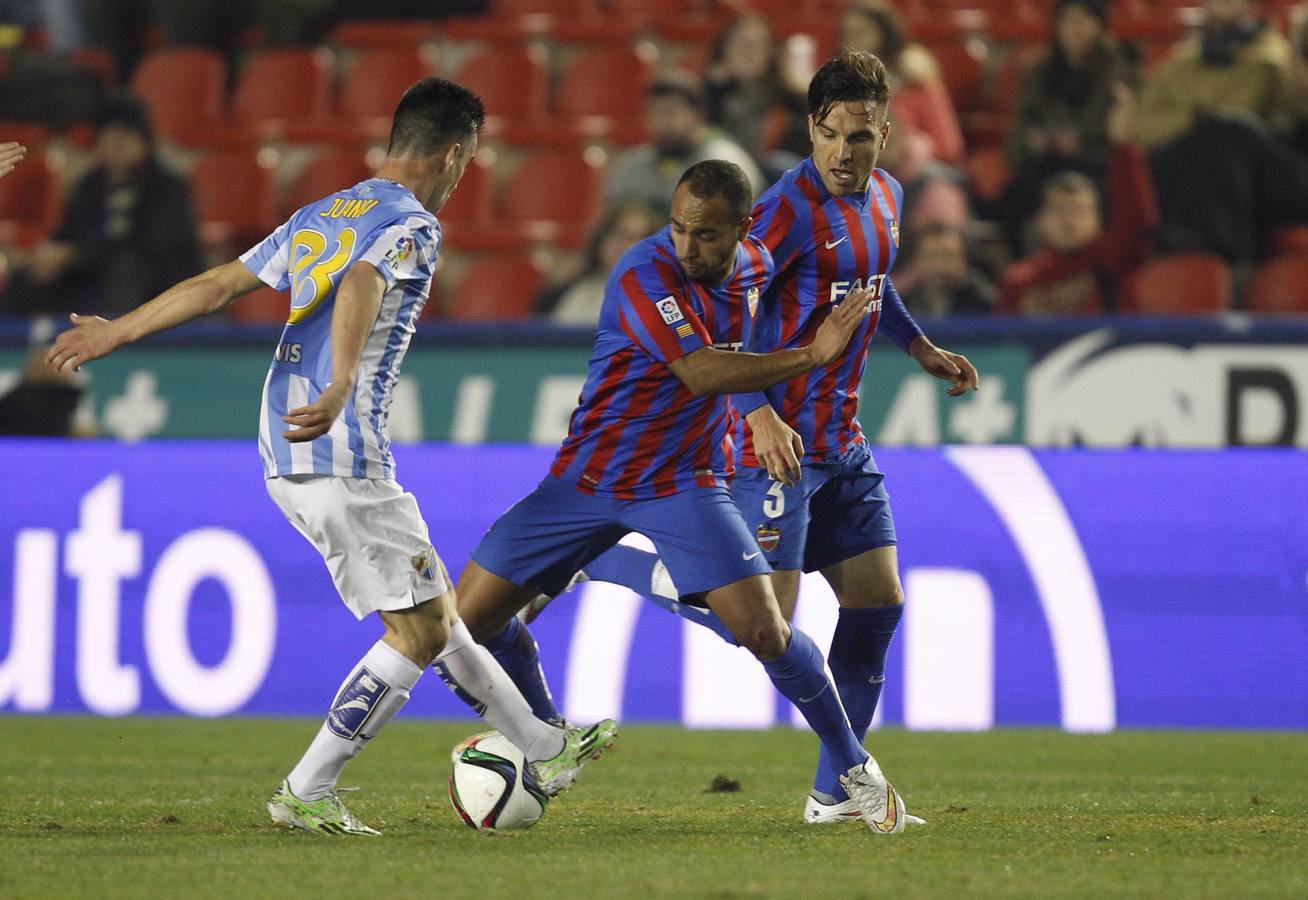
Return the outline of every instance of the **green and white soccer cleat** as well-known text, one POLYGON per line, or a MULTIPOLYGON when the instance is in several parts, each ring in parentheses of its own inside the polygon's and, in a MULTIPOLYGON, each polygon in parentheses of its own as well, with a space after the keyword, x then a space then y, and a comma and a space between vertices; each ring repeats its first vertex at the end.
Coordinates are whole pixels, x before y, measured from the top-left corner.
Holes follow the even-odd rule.
POLYGON ((284 780, 268 802, 267 808, 275 823, 312 832, 336 835, 381 835, 380 831, 363 824, 348 811, 334 790, 314 801, 304 801, 295 796, 289 787, 288 782, 284 780))
MULTIPOLYGON (((833 804, 825 803, 810 794, 806 799, 803 816, 805 824, 824 825, 861 820, 862 815, 856 804, 851 800, 840 801, 833 804)), ((910 814, 904 814, 905 826, 924 826, 928 823, 920 817, 910 814)))
POLYGON ((578 726, 565 728, 565 743, 560 753, 550 759, 530 762, 529 766, 540 787, 547 796, 553 797, 570 787, 586 763, 599 758, 604 750, 612 746, 617 736, 617 723, 611 719, 605 719, 589 727, 578 726))
POLYGON ((868 826, 875 834, 900 834, 905 826, 906 813, 903 799, 886 779, 875 759, 870 756, 863 763, 852 768, 839 779, 842 786, 868 826))

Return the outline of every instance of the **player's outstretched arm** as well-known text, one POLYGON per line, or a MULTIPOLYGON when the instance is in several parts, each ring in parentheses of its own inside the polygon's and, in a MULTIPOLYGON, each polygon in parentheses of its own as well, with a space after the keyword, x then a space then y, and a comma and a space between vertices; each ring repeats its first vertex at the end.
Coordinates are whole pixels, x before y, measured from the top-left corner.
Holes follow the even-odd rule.
POLYGON ((923 335, 918 337, 910 344, 908 352, 929 375, 951 382, 951 386, 947 392, 949 396, 959 396, 968 390, 977 390, 979 386, 979 374, 973 364, 964 356, 935 346, 929 339, 923 335))
POLYGON ((358 370, 367 339, 376 320, 386 286, 382 277, 372 264, 361 261, 355 263, 346 274, 336 294, 331 321, 332 381, 312 404, 289 411, 282 419, 294 428, 282 434, 290 442, 310 441, 328 432, 336 419, 341 413, 355 385, 358 370))
POLYGON ((696 350, 670 363, 669 368, 694 394, 703 396, 759 390, 827 364, 838 357, 869 312, 869 296, 864 290, 849 293, 842 304, 831 306, 831 312, 819 328, 812 342, 805 347, 782 350, 767 354, 721 351, 707 346, 696 350))
POLYGON ((24 157, 26 151, 25 147, 15 142, 0 143, 0 177, 9 174, 24 157))
POLYGON ((79 368, 87 362, 107 355, 124 346, 151 334, 183 324, 204 315, 222 310, 234 300, 263 284, 241 261, 232 261, 185 280, 115 320, 76 314, 69 316, 74 327, 60 334, 46 355, 45 362, 52 369, 79 368))

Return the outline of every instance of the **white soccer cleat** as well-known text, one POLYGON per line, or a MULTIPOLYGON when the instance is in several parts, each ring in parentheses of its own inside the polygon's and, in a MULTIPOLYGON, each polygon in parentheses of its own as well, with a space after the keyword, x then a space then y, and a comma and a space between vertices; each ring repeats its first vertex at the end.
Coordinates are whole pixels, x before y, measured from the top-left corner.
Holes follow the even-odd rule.
MULTIPOLYGON (((825 803, 810 794, 806 799, 803 817, 806 824, 820 825, 839 824, 845 822, 858 821, 863 817, 853 800, 842 801, 832 804, 825 803)), ((906 813, 904 817, 906 826, 924 826, 928 823, 920 817, 906 813)))
POLYGON ((850 769, 846 774, 840 777, 840 783, 871 830, 877 834, 900 834, 905 827, 906 813, 903 800, 885 778, 875 759, 870 756, 863 763, 850 769))

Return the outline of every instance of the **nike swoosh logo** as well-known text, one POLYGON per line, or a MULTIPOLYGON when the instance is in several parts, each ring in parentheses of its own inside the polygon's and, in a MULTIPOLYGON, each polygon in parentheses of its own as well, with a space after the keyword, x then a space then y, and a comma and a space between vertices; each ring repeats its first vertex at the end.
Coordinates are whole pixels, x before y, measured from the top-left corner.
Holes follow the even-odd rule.
POLYGON ((887 784, 887 812, 881 823, 873 823, 875 828, 883 833, 892 833, 897 823, 897 808, 896 795, 893 787, 887 784))
POLYGON ((848 240, 848 235, 847 235, 834 242, 827 241, 824 246, 827 250, 832 249, 847 240, 848 240))
POLYGON ((753 553, 746 553, 742 552, 742 559, 745 561, 749 561, 756 557, 760 555, 762 551, 757 551, 753 553))

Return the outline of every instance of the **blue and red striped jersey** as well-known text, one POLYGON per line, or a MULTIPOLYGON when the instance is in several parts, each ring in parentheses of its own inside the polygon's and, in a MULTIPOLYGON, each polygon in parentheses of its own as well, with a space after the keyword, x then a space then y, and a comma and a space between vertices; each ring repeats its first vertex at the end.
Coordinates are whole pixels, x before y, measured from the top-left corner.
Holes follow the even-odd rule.
POLYGON ((551 468, 551 475, 573 481, 582 492, 628 500, 667 496, 694 487, 724 485, 734 470, 733 411, 728 395, 697 397, 669 370, 669 363, 705 346, 737 351, 750 340, 755 309, 773 273, 772 255, 752 236, 738 245, 733 274, 719 286, 704 285, 689 279, 677 261, 669 227, 629 248, 608 277, 587 379, 564 441, 551 468))
MULTIPOLYGON (((856 412, 869 344, 883 315, 887 332, 904 348, 922 331, 912 322, 887 277, 897 255, 903 192, 898 182, 883 170, 873 170, 866 192, 834 197, 826 188, 811 157, 786 173, 760 198, 753 212, 752 236, 761 240, 775 258, 776 276, 765 293, 750 350, 764 352, 807 345, 836 302, 855 289, 866 288, 872 296, 873 310, 851 339, 846 351, 830 364, 763 391, 736 395, 736 404, 744 414, 767 402, 803 438, 806 461, 818 461, 841 453, 863 439, 856 412)), ((741 424, 741 464, 758 468, 748 425, 741 424)))

